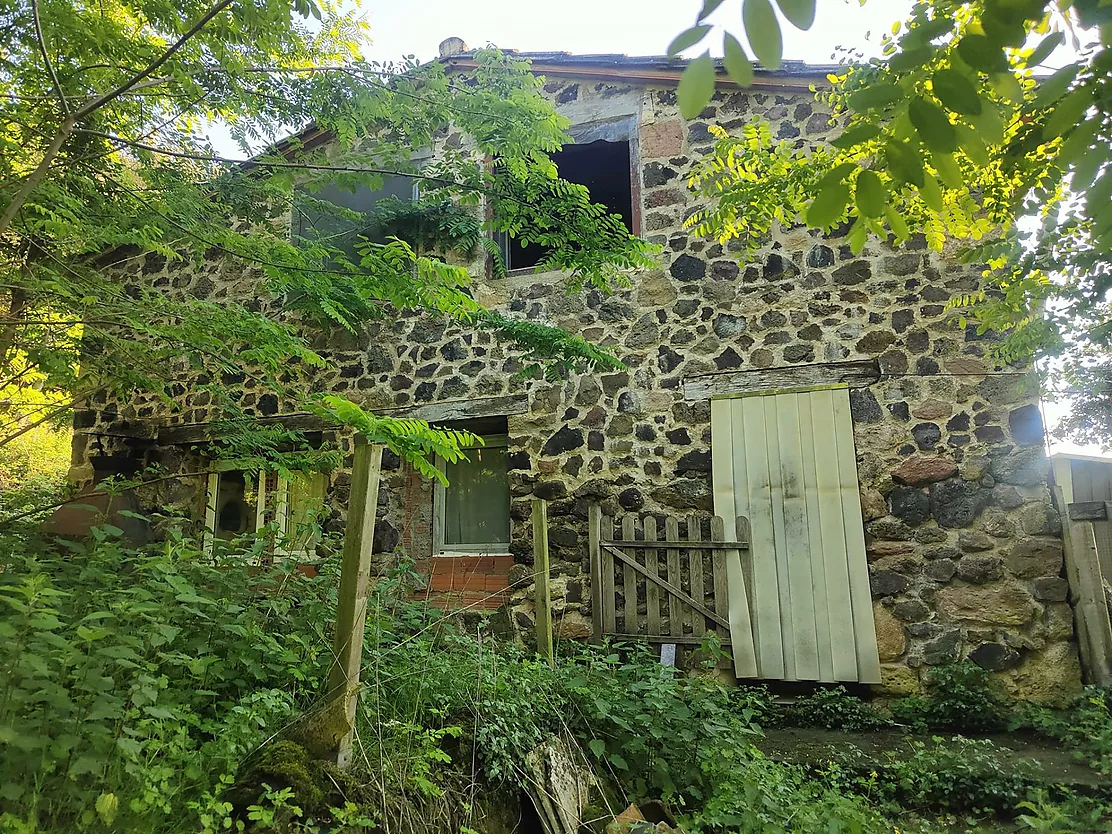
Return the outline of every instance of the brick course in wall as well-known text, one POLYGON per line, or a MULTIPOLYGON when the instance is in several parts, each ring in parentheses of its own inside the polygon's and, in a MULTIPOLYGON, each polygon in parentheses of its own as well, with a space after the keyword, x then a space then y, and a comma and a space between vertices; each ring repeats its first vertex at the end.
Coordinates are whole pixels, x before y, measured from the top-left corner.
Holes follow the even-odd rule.
MULTIPOLYGON (((504 280, 478 280, 481 301, 518 317, 553 323, 618 352, 626 369, 551 383, 514 377, 522 362, 485 333, 460 332, 439 321, 404 315, 369 324, 359 338, 317 346, 336 366, 315 378, 314 388, 346 395, 372 408, 405 407, 438 401, 517 395, 527 398, 528 412, 508 415, 513 553, 518 576, 506 561, 463 580, 431 560, 430 592, 476 594, 525 575, 531 558, 530 501, 536 495, 549 500, 554 612, 560 635, 581 638, 590 618, 586 534, 587 505, 600 501, 607 513, 711 514, 709 403, 685 400, 683 379, 718 372, 875 357, 882 373, 878 382, 851 395, 867 548, 886 691, 914 691, 923 668, 969 657, 998 672, 1013 692, 1051 702, 1078 688, 1080 675, 1070 607, 1060 591, 1062 565, 1059 518, 1051 504, 1034 379, 1019 369, 993 365, 990 340, 945 310, 950 297, 976 289, 981 271, 929 250, 918 235, 899 250, 874 239, 856 256, 841 237, 800 229, 777 229, 753 255, 691 235, 681 224, 699 202, 684 184, 694 162, 711 150, 710 124, 736 128, 755 115, 771 120, 774 134, 803 144, 825 141, 837 130, 809 92, 720 92, 697 120, 680 119, 672 90, 570 80, 549 82, 545 90, 573 120, 585 115, 636 115, 643 233, 662 248, 658 267, 632 276, 631 286, 607 296, 595 289, 569 295, 562 275, 512 274, 504 280)), ((432 486, 390 454, 386 455, 375 551, 426 560, 431 552, 432 486)), ((240 298, 252 281, 225 264, 197 272, 153 264, 154 282, 207 298, 240 298)), ((207 418, 207 394, 185 393, 181 413, 166 415, 149 402, 116 403, 84 418, 89 430, 137 418, 189 422, 207 418)), ((526 630, 532 618, 531 589, 523 586, 510 595, 513 623, 526 630)), ((333 473, 334 529, 342 529, 347 473, 333 473)), ((248 393, 244 403, 262 413, 281 412, 284 404, 248 393)), ((88 477, 83 448, 77 448, 75 477, 88 477)), ((335 439, 350 453, 350 436, 335 439)))

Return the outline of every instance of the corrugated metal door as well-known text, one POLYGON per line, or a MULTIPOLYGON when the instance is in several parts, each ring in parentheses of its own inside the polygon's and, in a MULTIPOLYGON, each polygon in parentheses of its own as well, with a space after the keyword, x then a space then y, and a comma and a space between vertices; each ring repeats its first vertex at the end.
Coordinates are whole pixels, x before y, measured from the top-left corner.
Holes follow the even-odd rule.
MULTIPOLYGON (((712 398, 712 460, 715 514, 728 518, 745 515, 751 525, 751 597, 749 601, 755 647, 754 661, 734 661, 738 677, 792 680, 879 682, 879 664, 864 543, 848 388, 841 386, 773 393, 712 398)), ((731 598, 746 591, 730 585, 731 598)))

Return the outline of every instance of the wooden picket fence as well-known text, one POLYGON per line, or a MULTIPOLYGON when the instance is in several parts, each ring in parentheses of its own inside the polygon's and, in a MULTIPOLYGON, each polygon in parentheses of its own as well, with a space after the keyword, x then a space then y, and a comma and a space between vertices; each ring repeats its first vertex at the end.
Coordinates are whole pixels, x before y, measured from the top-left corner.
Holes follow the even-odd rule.
POLYGON ((728 559, 740 557, 746 582, 751 574, 748 565, 748 533, 746 521, 739 518, 728 539, 724 520, 716 515, 709 520, 709 538, 704 537, 700 517, 666 517, 661 525, 656 517, 627 515, 618 519, 603 515, 599 505, 589 507, 589 537, 591 573, 593 629, 596 639, 606 637, 693 646, 702 642, 708 632, 716 632, 723 646, 731 644, 727 571, 728 559))

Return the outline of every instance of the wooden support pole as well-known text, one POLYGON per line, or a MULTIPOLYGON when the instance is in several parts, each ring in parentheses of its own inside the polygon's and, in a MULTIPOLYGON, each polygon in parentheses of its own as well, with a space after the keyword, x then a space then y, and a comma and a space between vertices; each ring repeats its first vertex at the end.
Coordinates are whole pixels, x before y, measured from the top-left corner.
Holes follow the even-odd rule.
MULTIPOLYGON (((1112 628, 1105 593, 1094 528, 1091 522, 1074 520, 1073 513, 1068 511, 1063 514, 1063 549, 1070 591, 1070 600, 1074 608, 1080 654, 1090 683, 1100 686, 1112 685, 1112 628)), ((1057 485, 1054 489, 1055 498, 1060 508, 1066 507, 1062 488, 1057 485)))
POLYGON ((363 443, 355 447, 350 496, 342 557, 341 577, 339 586, 333 662, 329 675, 328 691, 330 699, 341 700, 348 730, 336 740, 335 760, 338 767, 345 768, 351 763, 360 678, 360 673, 370 580, 371 556, 377 508, 383 446, 363 443))
POLYGON ((532 514, 535 577, 534 596, 535 619, 537 650, 551 665, 554 661, 551 610, 551 600, 547 513, 547 503, 543 499, 533 498, 532 514))
POLYGON ((589 550, 591 577, 592 615, 592 642, 601 643, 603 639, 603 588, 601 543, 602 533, 602 507, 598 504, 590 504, 588 510, 589 540, 589 550))

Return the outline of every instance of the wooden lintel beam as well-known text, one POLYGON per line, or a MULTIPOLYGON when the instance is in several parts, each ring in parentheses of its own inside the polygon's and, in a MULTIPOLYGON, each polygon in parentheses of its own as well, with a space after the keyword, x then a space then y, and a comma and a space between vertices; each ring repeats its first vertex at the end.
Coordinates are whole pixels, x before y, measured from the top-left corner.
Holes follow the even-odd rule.
POLYGON ((878 381, 881 376, 877 359, 869 359, 826 363, 817 363, 697 375, 683 379, 684 398, 689 401, 707 400, 717 396, 763 394, 833 385, 846 385, 851 388, 865 387, 878 381))
POLYGON ((1069 518, 1074 521, 1104 521, 1112 519, 1112 501, 1088 501, 1086 502, 1076 502, 1068 505, 1069 518))
MULTIPOLYGON (((431 403, 408 407, 371 409, 375 414, 426 420, 432 424, 525 413, 529 410, 528 398, 524 395, 506 395, 506 396, 431 403)), ((164 427, 158 433, 158 443, 164 445, 185 445, 212 440, 213 422, 206 422, 164 427)), ((291 430, 306 431, 320 431, 340 428, 336 425, 307 412, 256 418, 254 425, 277 425, 291 430)))

